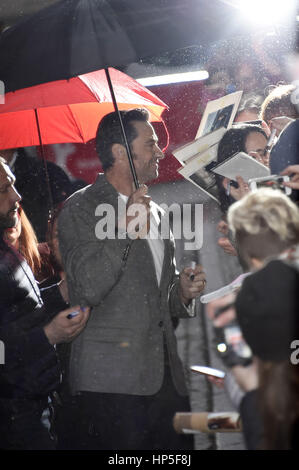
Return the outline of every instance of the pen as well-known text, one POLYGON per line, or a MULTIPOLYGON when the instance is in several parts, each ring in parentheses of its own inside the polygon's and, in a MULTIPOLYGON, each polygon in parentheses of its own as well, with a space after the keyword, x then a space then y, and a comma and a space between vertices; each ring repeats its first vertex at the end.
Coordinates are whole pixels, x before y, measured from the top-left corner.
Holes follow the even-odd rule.
POLYGON ((79 312, 81 311, 78 310, 74 311, 67 315, 67 318, 70 319, 74 318, 75 317, 81 313, 79 312))
POLYGON ((276 129, 273 128, 272 130, 266 146, 265 148, 264 155, 265 156, 266 154, 271 148, 273 144, 276 133, 276 129))
MULTIPOLYGON (((190 308, 190 316, 193 317, 196 315, 196 310, 195 312, 196 303, 195 305, 196 300, 194 297, 191 301, 190 308)), ((190 267, 193 269, 197 268, 196 267, 196 263, 195 261, 191 261, 191 263, 190 267)), ((193 273, 191 273, 189 278, 190 278, 191 281, 193 281, 195 277, 195 274, 193 273)))

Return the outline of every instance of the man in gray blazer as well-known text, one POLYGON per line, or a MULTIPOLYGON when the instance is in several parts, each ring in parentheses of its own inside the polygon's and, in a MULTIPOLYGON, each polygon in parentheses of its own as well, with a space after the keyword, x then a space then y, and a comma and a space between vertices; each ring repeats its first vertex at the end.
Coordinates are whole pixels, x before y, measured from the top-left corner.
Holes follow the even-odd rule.
POLYGON ((172 317, 190 317, 189 305, 192 299, 199 295, 205 284, 205 276, 199 265, 195 269, 185 268, 179 276, 175 268, 173 239, 171 234, 167 239, 162 239, 159 230, 163 213, 147 194, 147 188, 144 183, 158 177, 159 160, 163 158, 154 129, 149 122, 148 111, 135 109, 121 112, 141 188, 133 190, 133 182, 128 160, 116 113, 109 113, 100 123, 97 134, 97 147, 104 173, 99 175, 95 183, 75 193, 67 202, 59 218, 58 225, 60 249, 67 274, 70 301, 93 307, 86 329, 72 344, 69 377, 72 395, 77 395, 78 427, 74 434, 74 449, 192 449, 192 438, 175 434, 172 427, 172 418, 175 411, 190 411, 182 364, 178 356, 172 317), (140 209, 138 221, 134 227, 135 208, 140 209), (123 216, 120 212, 121 202, 128 211, 123 216), (107 237, 103 236, 105 226, 107 237))

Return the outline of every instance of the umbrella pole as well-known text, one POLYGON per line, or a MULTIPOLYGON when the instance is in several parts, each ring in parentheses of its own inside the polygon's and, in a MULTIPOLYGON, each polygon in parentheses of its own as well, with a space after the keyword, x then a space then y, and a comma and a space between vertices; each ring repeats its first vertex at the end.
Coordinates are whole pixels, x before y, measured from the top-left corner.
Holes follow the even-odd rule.
POLYGON ((50 207, 49 211, 54 208, 54 204, 53 199, 52 192, 50 184, 49 175, 46 162, 41 135, 40 127, 39 122, 38 116, 37 109, 34 109, 36 120, 37 127, 39 139, 40 146, 42 158, 43 160, 44 168, 48 190, 49 196, 50 207))
POLYGON ((139 187, 139 183, 137 177, 136 169, 135 168, 131 151, 127 138, 124 127, 123 123, 118 107, 116 100, 112 83, 108 68, 105 68, 105 72, 112 99, 115 111, 117 112, 118 117, 126 148, 130 166, 134 182, 136 189, 140 188, 139 187))

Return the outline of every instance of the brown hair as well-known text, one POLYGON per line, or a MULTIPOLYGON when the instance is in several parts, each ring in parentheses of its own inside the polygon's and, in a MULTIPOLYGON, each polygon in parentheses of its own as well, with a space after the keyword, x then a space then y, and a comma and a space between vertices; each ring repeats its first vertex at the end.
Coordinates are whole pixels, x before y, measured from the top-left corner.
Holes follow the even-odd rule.
POLYGON ((268 123, 272 118, 281 116, 285 116, 296 119, 299 115, 295 105, 291 101, 291 95, 297 88, 293 85, 279 85, 271 91, 262 104, 260 114, 260 118, 268 123))
POLYGON ((299 381, 298 366, 292 364, 288 358, 286 361, 278 362, 268 362, 258 361, 259 379, 259 406, 263 418, 264 430, 264 436, 262 444, 262 449, 273 450, 287 450, 294 447, 294 432, 299 423, 299 381))
POLYGON ((38 243, 36 235, 32 226, 23 209, 20 207, 19 211, 21 219, 21 233, 19 239, 19 250, 24 257, 33 272, 36 277, 41 268, 41 259, 38 248, 38 243))

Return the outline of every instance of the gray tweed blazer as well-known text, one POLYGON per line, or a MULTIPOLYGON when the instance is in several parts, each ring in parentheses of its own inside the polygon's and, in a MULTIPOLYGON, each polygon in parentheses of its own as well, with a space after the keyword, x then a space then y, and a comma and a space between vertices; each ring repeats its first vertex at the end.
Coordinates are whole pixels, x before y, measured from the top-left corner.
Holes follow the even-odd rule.
POLYGON ((130 394, 131 395, 151 395, 156 393, 162 385, 165 360, 169 363, 174 383, 180 395, 187 394, 182 364, 178 356, 177 347, 171 316, 188 317, 190 312, 181 303, 178 296, 178 276, 175 268, 173 239, 164 240, 164 260, 160 285, 158 286, 152 253, 146 240, 114 239, 99 240, 95 234, 95 227, 100 218, 95 215, 97 206, 102 203, 113 205, 117 214, 117 203, 118 193, 101 173, 95 183, 76 192, 67 202, 59 217, 58 226, 60 248, 67 276, 71 303, 91 306, 92 310, 86 329, 72 342, 70 364, 70 382, 72 393, 83 391, 130 394), (164 339, 167 346, 167 358, 164 344, 164 339))

